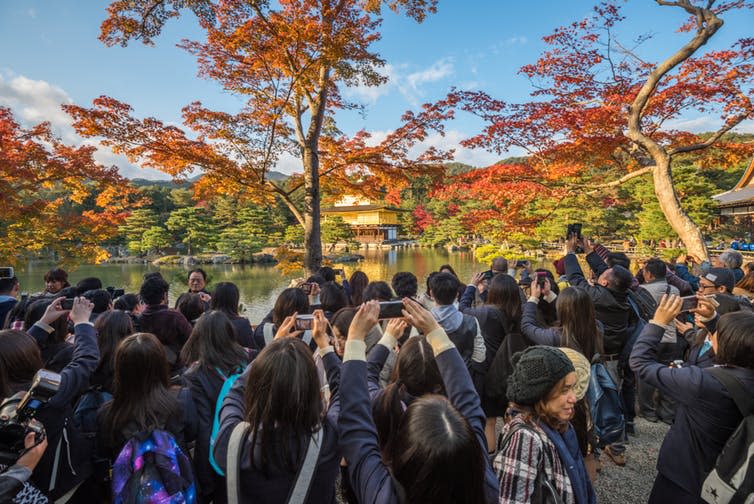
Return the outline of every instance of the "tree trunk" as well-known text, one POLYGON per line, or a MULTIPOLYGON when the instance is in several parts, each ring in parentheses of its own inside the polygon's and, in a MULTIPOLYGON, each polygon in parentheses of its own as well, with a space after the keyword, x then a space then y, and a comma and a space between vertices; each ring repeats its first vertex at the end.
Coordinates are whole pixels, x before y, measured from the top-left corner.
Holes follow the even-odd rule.
POLYGON ((305 190, 304 229, 304 245, 305 249, 304 264, 307 274, 313 274, 320 268, 322 261, 322 255, 320 207, 319 162, 317 148, 308 145, 304 148, 303 157, 305 190))
POLYGON ((662 211, 671 226, 683 242, 689 254, 705 259, 708 257, 707 248, 701 231, 682 208, 675 189, 672 178, 671 164, 672 160, 669 156, 665 156, 661 159, 656 159, 657 163, 652 171, 655 193, 662 211))

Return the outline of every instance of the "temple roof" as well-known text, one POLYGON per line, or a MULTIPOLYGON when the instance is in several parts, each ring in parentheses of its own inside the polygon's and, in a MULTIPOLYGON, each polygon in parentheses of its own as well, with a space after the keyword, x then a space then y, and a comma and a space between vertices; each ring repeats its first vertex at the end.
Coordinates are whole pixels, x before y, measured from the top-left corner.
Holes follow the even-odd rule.
POLYGON ((390 207, 386 205, 378 205, 371 204, 367 205, 339 206, 334 206, 322 208, 321 212, 333 213, 344 212, 364 211, 385 210, 397 212, 406 211, 406 210, 398 208, 390 207))
POLYGON ((733 206, 753 201, 754 199, 754 158, 753 158, 737 184, 730 190, 713 196, 712 198, 717 202, 718 206, 733 206))

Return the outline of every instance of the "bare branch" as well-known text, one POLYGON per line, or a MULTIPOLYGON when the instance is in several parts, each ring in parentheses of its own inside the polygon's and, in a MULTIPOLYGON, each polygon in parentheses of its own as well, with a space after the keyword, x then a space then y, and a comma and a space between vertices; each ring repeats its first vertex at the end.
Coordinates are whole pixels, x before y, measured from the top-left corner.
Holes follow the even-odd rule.
POLYGON ((682 153, 686 153, 706 148, 710 146, 720 139, 724 134, 748 117, 749 114, 740 114, 729 119, 724 126, 708 139, 704 142, 694 144, 672 149, 667 153, 671 156, 682 153))
POLYGON ((594 194, 598 192, 602 189, 619 186, 628 181, 641 176, 651 173, 655 166, 648 166, 625 175, 619 179, 607 183, 596 185, 589 185, 594 189, 587 194, 594 194))

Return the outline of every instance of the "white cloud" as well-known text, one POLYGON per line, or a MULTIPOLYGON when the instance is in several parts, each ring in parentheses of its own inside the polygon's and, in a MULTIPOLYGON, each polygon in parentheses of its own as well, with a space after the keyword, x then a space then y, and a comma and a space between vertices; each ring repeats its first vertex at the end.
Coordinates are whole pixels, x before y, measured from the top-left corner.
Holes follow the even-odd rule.
POLYGON ((454 69, 452 61, 447 58, 435 62, 428 68, 420 71, 411 73, 406 77, 406 81, 414 90, 418 90, 420 85, 427 83, 439 81, 453 74, 454 69))
POLYGON ((153 169, 141 169, 128 162, 124 156, 114 154, 110 149, 100 146, 96 140, 90 139, 83 139, 77 135, 72 126, 71 118, 62 110, 61 105, 74 103, 72 99, 62 88, 41 80, 35 80, 19 75, 15 75, 10 72, 0 72, 0 106, 6 106, 12 110, 17 121, 23 126, 28 127, 45 121, 49 122, 53 133, 61 139, 64 143, 76 145, 93 145, 97 147, 94 157, 100 164, 117 166, 122 175, 130 178, 163 179, 170 179, 168 175, 153 169))
POLYGON ((396 90, 413 106, 418 106, 424 94, 423 89, 424 85, 440 81, 454 74, 454 63, 452 58, 443 58, 436 61, 426 68, 412 71, 410 65, 406 64, 395 65, 387 64, 382 68, 381 74, 388 78, 387 82, 379 86, 366 86, 362 85, 344 88, 344 95, 371 104, 376 103, 379 98, 396 90))
POLYGON ((294 173, 303 173, 302 160, 291 154, 286 152, 281 155, 278 161, 274 170, 285 174, 290 175, 294 173))
MULTIPOLYGON (((713 116, 698 116, 700 117, 673 120, 665 123, 663 130, 680 130, 695 133, 711 132, 716 131, 723 125, 723 121, 719 117, 713 116)), ((740 133, 754 133, 754 120, 748 120, 740 123, 732 131, 740 133)))
POLYGON ((32 18, 36 18, 37 17, 37 13, 35 9, 33 8, 29 8, 27 11, 27 15, 32 18))

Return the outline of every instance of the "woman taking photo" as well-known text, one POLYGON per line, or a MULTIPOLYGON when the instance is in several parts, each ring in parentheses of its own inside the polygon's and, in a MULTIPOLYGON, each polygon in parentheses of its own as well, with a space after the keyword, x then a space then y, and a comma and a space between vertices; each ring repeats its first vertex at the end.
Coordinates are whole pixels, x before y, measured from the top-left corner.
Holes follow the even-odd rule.
MULTIPOLYGON (((228 477, 228 492, 237 492, 238 502, 259 502, 284 503, 297 483, 305 487, 306 502, 328 504, 335 502, 335 483, 340 459, 336 422, 340 406, 337 391, 326 411, 321 396, 318 376, 310 348, 299 339, 300 331, 291 331, 295 323, 295 313, 283 321, 273 341, 264 348, 235 383, 224 400, 220 414, 220 430, 214 449, 215 459, 228 477), (297 477, 308 453, 316 453, 316 446, 319 450, 315 462, 316 469, 306 482, 297 477), (231 436, 241 435, 237 453, 228 452, 231 436), (231 464, 237 464, 238 474, 232 474, 231 464), (238 481, 236 488, 231 485, 233 481, 238 481)), ((327 321, 322 311, 314 312, 313 337, 330 376, 334 375, 339 363, 326 333, 327 321)))
POLYGON ((532 282, 530 295, 523 307, 523 313, 521 321, 521 331, 533 344, 566 347, 571 348, 581 353, 590 361, 596 353, 602 354, 602 325, 595 318, 594 304, 585 290, 574 287, 569 287, 563 290, 555 300, 558 319, 557 325, 553 327, 543 327, 537 320, 537 308, 541 294, 547 297, 551 296, 549 279, 545 279, 543 288, 536 281, 532 282))
POLYGON ((368 386, 365 337, 378 320, 379 306, 376 302, 364 303, 351 324, 346 345, 340 389, 342 408, 338 423, 340 431, 340 445, 349 467, 350 479, 359 502, 397 503, 402 502, 431 502, 439 504, 463 502, 486 503, 497 502, 497 484, 486 454, 486 442, 484 434, 484 414, 469 373, 458 351, 430 313, 413 300, 404 299, 404 313, 408 322, 424 334, 434 353, 448 396, 426 395, 414 400, 401 417, 395 441, 389 445, 386 463, 380 450, 380 441, 372 415, 368 386))
MULTIPOLYGON (((710 342, 714 351, 716 366, 710 369, 693 366, 673 368, 657 361, 658 348, 666 327, 681 312, 682 298, 670 295, 662 298, 653 318, 637 339, 630 358, 631 369, 643 380, 678 402, 675 419, 660 448, 657 465, 658 474, 649 499, 649 503, 698 503, 700 499, 703 479, 712 468, 725 443, 742 420, 742 415, 726 385, 722 383, 717 373, 724 373, 724 378, 732 379, 749 395, 754 387, 754 313, 741 311, 733 312, 720 316, 715 328, 710 328, 710 342)), ((715 309, 707 299, 700 295, 696 314, 714 323, 715 309)))
POLYGON ((574 414, 577 400, 574 388, 578 379, 573 365, 566 355, 557 348, 546 346, 534 346, 517 355, 514 370, 508 381, 508 396, 511 402, 507 415, 512 418, 503 428, 501 450, 493 462, 500 481, 499 504, 525 502, 554 502, 553 495, 546 495, 551 492, 565 503, 588 504, 596 503, 596 497, 586 470, 575 433, 570 424, 574 414))

